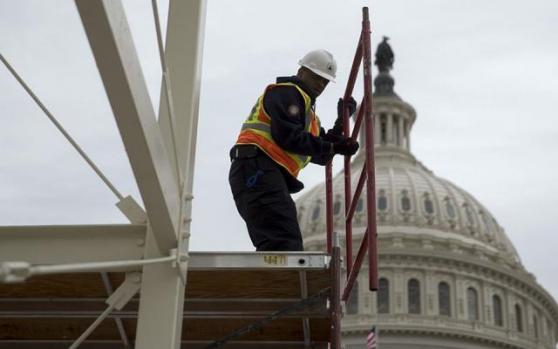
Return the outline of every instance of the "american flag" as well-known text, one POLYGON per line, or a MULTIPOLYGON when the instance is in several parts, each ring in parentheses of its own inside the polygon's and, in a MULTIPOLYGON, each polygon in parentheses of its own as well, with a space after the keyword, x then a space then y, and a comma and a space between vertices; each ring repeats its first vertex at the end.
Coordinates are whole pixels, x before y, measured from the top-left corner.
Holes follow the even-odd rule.
POLYGON ((367 344, 366 348, 369 349, 377 349, 377 341, 376 328, 377 327, 373 326, 370 332, 367 337, 367 344))

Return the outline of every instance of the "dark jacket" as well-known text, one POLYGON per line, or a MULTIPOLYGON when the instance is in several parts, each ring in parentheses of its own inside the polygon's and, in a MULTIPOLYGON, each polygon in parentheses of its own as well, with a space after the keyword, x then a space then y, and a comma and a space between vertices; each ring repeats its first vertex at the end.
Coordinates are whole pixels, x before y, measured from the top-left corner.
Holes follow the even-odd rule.
MULTIPOLYGON (((268 91, 264 97, 264 107, 267 113, 271 118, 271 134, 275 142, 282 148, 290 152, 302 155, 311 156, 311 162, 321 165, 325 165, 334 156, 331 153, 331 142, 324 139, 326 133, 323 127, 321 128, 319 137, 314 136, 305 130, 305 116, 304 112, 305 108, 304 100, 296 88, 289 86, 278 86, 268 91)), ((277 77, 277 83, 291 82, 295 84, 307 93, 311 98, 312 108, 314 108, 315 99, 311 96, 309 88, 296 76, 289 77, 277 77)), ((303 189, 304 185, 281 167, 284 176, 291 193, 297 192, 303 189)))

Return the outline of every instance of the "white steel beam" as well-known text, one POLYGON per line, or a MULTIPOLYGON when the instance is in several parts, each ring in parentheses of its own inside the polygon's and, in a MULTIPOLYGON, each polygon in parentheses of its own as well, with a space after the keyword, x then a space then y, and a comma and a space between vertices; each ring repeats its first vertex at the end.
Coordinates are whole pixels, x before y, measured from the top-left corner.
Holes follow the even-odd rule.
POLYGON ((101 262, 120 260, 139 260, 143 255, 146 233, 146 225, 67 225, 65 226, 8 226, 0 227, 0 261, 23 261, 33 264, 55 264, 101 262))
MULTIPOLYGON (((206 11, 206 0, 183 1, 177 0, 170 0, 165 55, 165 61, 167 65, 169 91, 163 85, 161 96, 159 122, 168 149, 172 149, 178 155, 171 160, 177 159, 178 164, 172 163, 179 168, 174 171, 182 174, 181 193, 182 206, 178 248, 180 253, 187 253, 189 249, 189 242, 192 207, 196 143, 200 92, 203 46, 206 11), (166 93, 172 93, 173 113, 169 112, 166 93), (176 134, 175 143, 177 148, 173 149, 172 134, 176 134)), ((180 267, 184 273, 187 268, 187 263, 182 263, 180 267)))
MULTIPOLYGON (((145 265, 143 269, 135 344, 135 349, 176 349, 180 348, 182 328, 185 287, 178 273, 177 268, 173 268, 170 263, 155 265, 145 265)), ((156 245, 153 234, 148 227, 147 238, 146 257, 150 258, 153 254, 157 254, 156 245)))
POLYGON ((162 254, 166 254, 178 245, 176 237, 179 217, 179 191, 155 115, 121 2, 116 0, 76 0, 76 4, 98 67, 109 100, 137 182, 157 244, 162 254))
MULTIPOLYGON (((169 154, 177 153, 177 157, 169 156, 174 172, 182 173, 181 193, 182 209, 180 210, 179 253, 187 253, 190 225, 195 149, 197 129, 199 95, 201 75, 201 61, 206 4, 204 0, 170 0, 165 54, 168 72, 170 91, 166 91, 165 84, 162 88, 159 119, 162 134, 169 154), (174 120, 170 121, 170 114, 167 103, 167 92, 171 93, 174 120), (174 132, 175 139, 176 149, 172 141, 174 132)), ((183 317, 184 285, 177 277, 176 271, 164 265, 144 266, 136 339, 136 349, 167 348, 179 349, 181 342, 181 332, 183 317)), ((148 244, 146 248, 146 256, 150 256, 153 251, 152 240, 148 231, 148 244)), ((187 260, 180 266, 182 270, 187 270, 187 260)))
MULTIPOLYGON (((169 112, 166 100, 166 90, 163 82, 161 90, 159 116, 159 124, 169 153, 173 150, 178 153, 178 157, 180 172, 185 175, 186 180, 193 174, 200 92, 206 5, 206 0, 194 0, 188 1, 170 0, 165 49, 166 62, 168 67, 174 112, 174 126, 176 134, 177 150, 173 149, 171 138, 171 126, 169 122, 169 112)), ((172 156, 173 166, 177 166, 172 156)))

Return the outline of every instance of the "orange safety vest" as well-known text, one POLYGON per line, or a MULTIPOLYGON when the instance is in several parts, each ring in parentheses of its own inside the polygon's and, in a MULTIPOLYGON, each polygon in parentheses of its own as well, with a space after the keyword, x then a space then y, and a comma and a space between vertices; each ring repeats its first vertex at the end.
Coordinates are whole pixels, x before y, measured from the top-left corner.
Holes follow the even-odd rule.
POLYGON ((317 137, 320 133, 320 120, 311 108, 311 97, 294 83, 278 83, 269 85, 264 92, 258 99, 249 116, 243 125, 237 140, 236 144, 251 144, 255 145, 264 152, 277 163, 283 167, 292 175, 296 178, 300 170, 304 168, 311 160, 311 156, 302 155, 289 152, 281 148, 273 139, 271 133, 271 118, 264 108, 264 97, 266 92, 275 87, 280 86, 291 86, 295 87, 304 99, 305 107, 305 131, 306 131, 317 137))

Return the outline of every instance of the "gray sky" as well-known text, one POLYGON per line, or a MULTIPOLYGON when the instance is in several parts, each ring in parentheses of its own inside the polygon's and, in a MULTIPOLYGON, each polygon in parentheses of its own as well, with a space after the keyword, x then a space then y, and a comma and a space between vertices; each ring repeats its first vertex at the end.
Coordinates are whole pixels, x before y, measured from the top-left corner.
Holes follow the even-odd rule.
MULTIPOLYGON (((235 141, 239 127, 263 88, 277 76, 294 74, 297 60, 310 49, 326 48, 338 58, 338 83, 328 86, 316 109, 326 127, 335 119, 335 103, 344 88, 360 28, 361 6, 371 6, 374 49, 383 34, 389 36, 396 56, 393 73, 397 93, 417 109, 417 119, 412 134, 412 152, 437 175, 450 180, 475 196, 488 208, 506 230, 526 266, 553 295, 558 297, 558 263, 554 258, 558 241, 558 182, 558 126, 555 102, 558 91, 558 1, 446 0, 311 1, 208 1, 195 185, 195 199, 192 241, 193 250, 252 250, 245 228, 237 213, 228 188, 228 150, 235 141)), ((0 0, 0 49, 50 109, 123 193, 140 198, 73 0, 21 1, 0 0)), ((0 65, 0 184, 0 225, 122 223, 127 222, 115 206, 116 198, 85 164, 4 68, 0 65)), ((154 105, 158 105, 160 71, 150 1, 128 0, 125 5, 154 105)), ((308 190, 323 180, 323 168, 315 166, 306 169, 301 177, 308 190)), ((167 1, 160 1, 160 12, 166 17, 167 1)))

